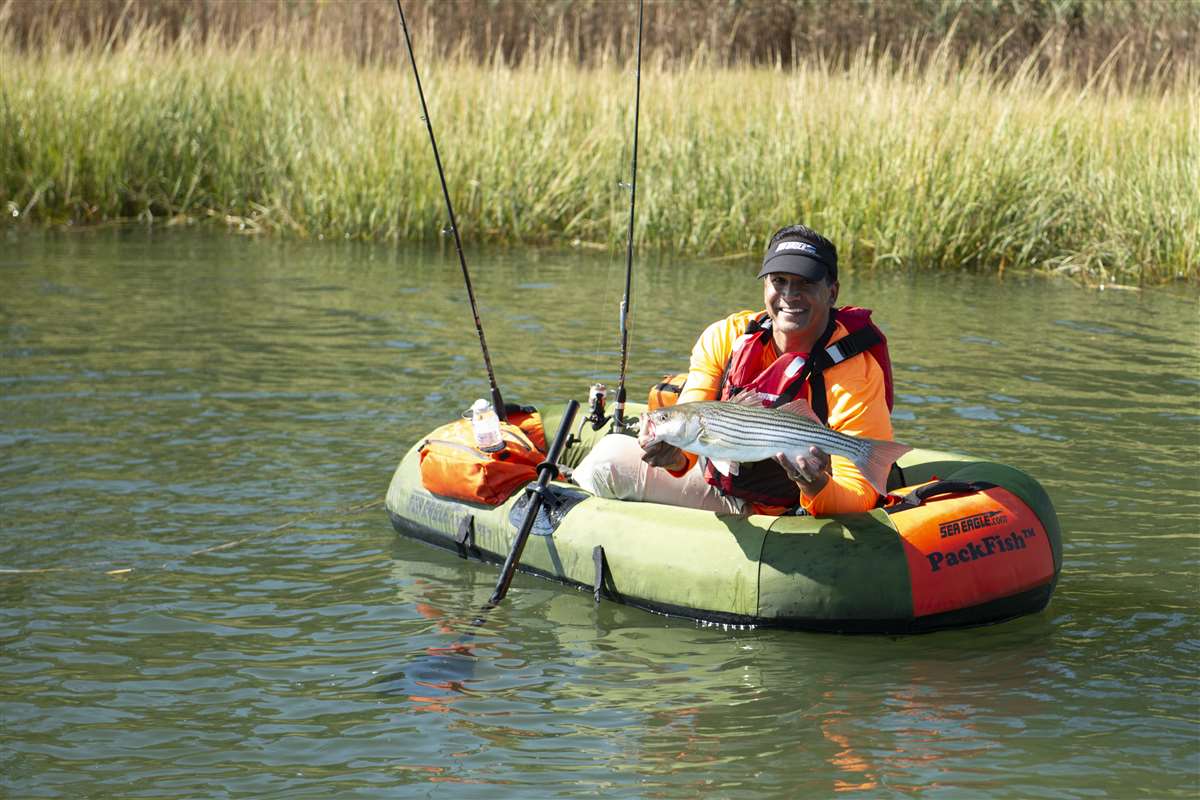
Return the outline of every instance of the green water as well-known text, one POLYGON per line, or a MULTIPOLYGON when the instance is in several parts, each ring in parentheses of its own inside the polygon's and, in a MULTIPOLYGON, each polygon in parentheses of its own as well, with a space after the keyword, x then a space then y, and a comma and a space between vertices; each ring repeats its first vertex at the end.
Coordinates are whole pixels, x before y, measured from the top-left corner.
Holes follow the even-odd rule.
MULTIPOLYGON (((1159 291, 1107 293, 1043 279, 918 275, 846 275, 841 300, 875 308, 897 363, 896 437, 920 446, 963 451, 1012 463, 1039 478, 1057 504, 1066 542, 1062 580, 1045 613, 992 627, 896 639, 705 627, 592 600, 590 595, 523 575, 471 641, 472 658, 456 652, 497 571, 396 536, 381 508, 352 509, 381 499, 399 456, 417 438, 487 391, 453 253, 122 231, 0 239, 3 369, 0 384, 0 678, 0 796, 37 797, 746 797, 1193 797, 1200 793, 1197 578, 1200 513, 1200 331, 1195 295, 1159 291)), ((557 401, 614 378, 623 256, 515 252, 469 255, 497 373, 508 400, 557 401)), ((643 387, 680 366, 703 324, 760 300, 751 263, 647 262, 635 277, 630 386, 643 387)))

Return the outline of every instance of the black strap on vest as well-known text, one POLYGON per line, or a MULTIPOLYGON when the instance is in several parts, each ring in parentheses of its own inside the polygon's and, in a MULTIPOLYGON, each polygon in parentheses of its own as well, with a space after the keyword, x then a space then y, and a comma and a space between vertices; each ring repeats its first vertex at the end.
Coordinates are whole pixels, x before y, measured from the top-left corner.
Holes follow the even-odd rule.
POLYGON ((814 345, 809 357, 801 369, 799 377, 777 398, 772 407, 778 407, 794 400, 806 383, 810 386, 810 405, 822 423, 828 424, 828 402, 823 372, 825 366, 824 361, 828 360, 832 363, 825 351, 835 330, 834 315, 831 313, 825 330, 814 345))
POLYGON ((826 369, 852 357, 865 352, 883 340, 873 326, 869 325, 851 332, 834 344, 823 349, 820 355, 819 369, 826 369))
POLYGON ((744 335, 752 334, 767 330, 771 327, 769 316, 765 311, 755 317, 747 326, 744 332, 744 335))

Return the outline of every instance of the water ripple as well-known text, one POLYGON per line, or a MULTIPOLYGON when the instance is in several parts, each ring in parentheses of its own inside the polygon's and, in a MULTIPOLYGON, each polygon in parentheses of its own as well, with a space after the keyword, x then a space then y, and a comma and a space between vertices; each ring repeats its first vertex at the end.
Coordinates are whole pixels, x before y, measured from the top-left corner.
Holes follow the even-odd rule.
MULTIPOLYGON (((1054 499, 1065 535, 1065 569, 1048 612, 993 627, 916 637, 846 637, 701 626, 592 600, 589 594, 520 575, 506 602, 477 624, 496 571, 394 536, 383 513, 340 510, 381 496, 398 455, 416 438, 488 391, 456 264, 440 252, 118 233, 16 240, 5 254, 5 374, 0 377, 0 497, 5 513, 0 568, 63 571, 0 575, 0 793, 15 797, 514 796, 707 796, 1024 797, 1193 796, 1200 764, 1194 683, 1200 643, 1196 604, 1200 439, 1194 297, 1096 294, 1065 284, 952 276, 846 274, 842 299, 874 308, 889 335, 896 364, 898 439, 1012 462, 1040 479, 1054 499)), ((505 397, 528 402, 577 395, 596 378, 616 383, 615 311, 620 288, 603 257, 484 257, 476 290, 505 397), (512 286, 536 295, 537 303, 513 303, 512 286)), ((643 267, 632 329, 631 387, 682 368, 703 323, 761 300, 748 269, 678 263, 643 267), (689 297, 688 319, 679 320, 678 297, 689 297)))

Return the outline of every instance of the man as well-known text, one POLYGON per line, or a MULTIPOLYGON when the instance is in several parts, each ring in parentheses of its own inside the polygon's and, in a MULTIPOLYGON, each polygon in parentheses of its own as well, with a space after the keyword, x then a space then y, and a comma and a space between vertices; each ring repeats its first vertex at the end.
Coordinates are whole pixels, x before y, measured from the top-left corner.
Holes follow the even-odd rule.
MULTIPOLYGON (((885 341, 865 309, 834 309, 839 291, 836 247, 826 238, 803 225, 782 228, 771 237, 758 277, 763 280, 764 312, 741 311, 708 326, 693 348, 688 376, 677 402, 725 399, 752 390, 780 405, 801 396, 834 431, 890 441, 890 372, 885 341)), ((605 436, 573 473, 578 484, 601 496, 697 507, 721 513, 784 513, 798 506, 814 516, 863 511, 875 506, 879 495, 853 463, 815 447, 790 459, 780 452, 774 460, 742 465, 736 476, 724 476, 711 466, 696 468, 696 457, 662 441, 643 449, 629 436, 605 436)))

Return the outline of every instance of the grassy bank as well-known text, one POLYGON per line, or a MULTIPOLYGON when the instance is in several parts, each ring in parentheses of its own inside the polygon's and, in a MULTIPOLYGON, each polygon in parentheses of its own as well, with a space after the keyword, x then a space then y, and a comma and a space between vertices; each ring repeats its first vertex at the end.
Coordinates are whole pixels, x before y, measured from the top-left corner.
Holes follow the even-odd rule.
MULTIPOLYGON (((643 70, 638 239, 643 246, 705 256, 758 251, 772 228, 799 219, 833 236, 853 264, 955 269, 1053 268, 1124 281, 1200 278, 1200 95, 1190 70, 1130 87, 1102 69, 1086 87, 1030 68, 1000 78, 980 58, 961 67, 954 59, 888 60, 862 54, 845 69, 809 64, 789 70, 650 63, 643 70)), ((0 204, 7 225, 81 223, 133 218, 174 223, 209 220, 247 230, 282 231, 305 236, 413 240, 437 236, 446 217, 410 72, 398 65, 365 65, 322 48, 289 46, 261 35, 253 46, 162 41, 145 27, 110 47, 26 49, 0 42, 0 204)), ((488 242, 621 244, 628 199, 617 183, 627 175, 633 76, 627 65, 578 66, 550 45, 514 66, 418 54, 458 218, 468 245, 488 242)))

